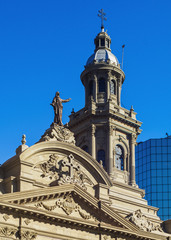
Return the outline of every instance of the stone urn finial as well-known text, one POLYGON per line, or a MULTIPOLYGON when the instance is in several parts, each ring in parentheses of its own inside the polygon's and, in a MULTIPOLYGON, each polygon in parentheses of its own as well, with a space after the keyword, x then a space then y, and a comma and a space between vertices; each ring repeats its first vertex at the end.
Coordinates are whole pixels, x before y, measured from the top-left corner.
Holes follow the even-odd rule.
POLYGON ((23 151, 27 149, 29 147, 25 144, 26 142, 26 136, 24 133, 22 136, 21 144, 22 143, 16 150, 16 155, 20 155, 23 151))

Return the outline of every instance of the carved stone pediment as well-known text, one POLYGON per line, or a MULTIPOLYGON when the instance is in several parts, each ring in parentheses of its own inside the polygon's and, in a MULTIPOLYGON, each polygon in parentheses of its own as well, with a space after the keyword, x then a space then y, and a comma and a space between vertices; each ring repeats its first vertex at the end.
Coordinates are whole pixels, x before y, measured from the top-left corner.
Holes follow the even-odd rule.
POLYGON ((162 228, 160 224, 155 224, 150 221, 146 216, 142 214, 141 210, 139 210, 141 209, 137 210, 131 214, 127 216, 127 220, 128 219, 133 223, 138 226, 141 230, 149 232, 157 232, 155 231, 163 232, 162 228))
POLYGON ((92 181, 90 179, 84 172, 81 167, 75 160, 73 155, 71 154, 67 157, 60 157, 55 154, 53 154, 49 156, 49 160, 45 162, 37 164, 34 168, 39 168, 42 172, 41 177, 50 179, 50 184, 51 186, 69 184, 76 184, 83 188, 84 190, 88 190, 87 189, 86 185, 93 185, 92 181))
MULTIPOLYGON (((96 198, 80 187, 76 185, 67 184, 69 185, 61 186, 49 187, 41 189, 36 189, 28 192, 28 191, 12 194, 8 194, 8 196, 2 196, 0 199, 0 208, 2 212, 5 204, 5 212, 8 212, 16 217, 16 211, 18 216, 22 215, 23 221, 23 228, 19 233, 21 232, 20 238, 26 240, 36 239, 35 231, 28 232, 27 228, 34 228, 34 221, 41 219, 41 222, 49 223, 53 225, 60 224, 68 226, 68 224, 72 224, 77 227, 81 229, 86 226, 94 231, 95 229, 99 231, 99 225, 102 231, 106 231, 108 229, 112 231, 113 227, 117 229, 120 233, 122 231, 126 232, 128 230, 133 233, 139 229, 136 226, 128 221, 123 217, 118 214, 109 207, 104 203, 100 201, 96 198)), ((110 236, 110 234, 106 234, 106 238, 110 236)), ((14 232, 5 231, 11 234, 14 232)))
POLYGON ((44 133, 39 141, 39 142, 46 141, 57 141, 69 143, 75 145, 75 140, 74 133, 73 133, 68 129, 55 123, 52 123, 49 129, 46 130, 45 133, 44 133))
POLYGON ((85 220, 89 220, 97 221, 97 219, 91 214, 81 207, 81 205, 77 203, 74 199, 73 195, 70 193, 66 194, 64 194, 64 195, 56 199, 49 201, 42 201, 35 204, 34 205, 36 208, 56 213, 65 214, 69 216, 71 215, 75 217, 81 218, 85 220))

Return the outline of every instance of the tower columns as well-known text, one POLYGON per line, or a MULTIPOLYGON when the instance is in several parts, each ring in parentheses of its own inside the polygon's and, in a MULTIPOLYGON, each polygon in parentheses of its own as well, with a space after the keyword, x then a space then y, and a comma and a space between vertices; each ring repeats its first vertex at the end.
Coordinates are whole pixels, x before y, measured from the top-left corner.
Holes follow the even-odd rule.
POLYGON ((111 72, 109 71, 107 71, 107 100, 109 100, 110 96, 110 84, 111 72))
POLYGON ((132 133, 131 136, 131 160, 130 173, 131 177, 130 175, 130 182, 133 187, 136 183, 135 180, 135 150, 136 138, 137 138, 136 134, 132 133))
POLYGON ((91 140, 90 146, 91 146, 90 150, 91 152, 90 153, 95 160, 96 158, 96 147, 95 136, 95 132, 96 128, 94 124, 92 124, 91 127, 90 131, 91 133, 90 142, 91 140))
POLYGON ((120 99, 121 95, 120 97, 121 93, 121 79, 117 79, 117 86, 118 84, 117 91, 117 103, 120 107, 120 99))
POLYGON ((94 88, 93 89, 94 101, 97 102, 97 77, 94 73, 93 78, 94 88))
POLYGON ((112 142, 113 128, 111 124, 109 123, 108 127, 107 125, 107 130, 108 134, 107 135, 108 141, 108 145, 107 154, 108 164, 107 168, 109 176, 110 175, 112 175, 113 169, 113 146, 112 142))

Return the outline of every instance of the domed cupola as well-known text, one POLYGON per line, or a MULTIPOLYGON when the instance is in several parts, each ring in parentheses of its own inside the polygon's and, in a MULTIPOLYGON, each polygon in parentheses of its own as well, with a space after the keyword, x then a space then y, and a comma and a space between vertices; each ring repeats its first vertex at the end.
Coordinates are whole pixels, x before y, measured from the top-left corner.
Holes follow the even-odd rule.
MULTIPOLYGON (((109 35, 104 31, 104 25, 102 20, 101 31, 94 40, 95 45, 95 49, 94 53, 89 57, 85 66, 85 70, 81 73, 81 80, 85 88, 85 105, 88 106, 92 101, 97 104, 107 103, 111 100, 112 104, 120 105, 120 98, 121 88, 125 78, 125 73, 121 70, 119 62, 115 55, 111 51, 110 44, 111 46, 111 39, 109 35)), ((98 15, 105 21, 103 9, 98 12, 102 15, 98 15)))
POLYGON ((97 35, 94 41, 95 45, 95 49, 94 54, 91 55, 88 59, 86 65, 87 66, 94 63, 98 63, 102 62, 109 63, 113 64, 119 67, 120 67, 118 59, 111 53, 110 44, 111 44, 111 40, 109 36, 105 31, 104 33, 104 27, 101 32, 97 35))

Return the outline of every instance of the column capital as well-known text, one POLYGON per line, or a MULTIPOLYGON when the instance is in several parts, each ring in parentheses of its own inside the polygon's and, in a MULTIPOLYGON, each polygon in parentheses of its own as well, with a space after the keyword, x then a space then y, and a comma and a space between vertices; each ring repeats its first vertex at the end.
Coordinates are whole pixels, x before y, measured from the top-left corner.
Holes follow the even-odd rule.
POLYGON ((119 79, 115 76, 117 75, 115 75, 111 77, 115 80, 119 79))
POLYGON ((92 75, 92 80, 96 81, 97 79, 97 75, 95 74, 92 75))
POLYGON ((111 71, 112 70, 107 70, 105 71, 107 78, 108 82, 112 76, 111 71))
POLYGON ((96 127, 93 123, 90 128, 91 132, 91 135, 94 136, 96 131, 96 127))
POLYGON ((121 82, 120 78, 116 78, 117 82, 119 87, 121 87, 121 82))
POLYGON ((111 137, 113 135, 114 127, 110 124, 106 124, 105 127, 105 129, 109 134, 111 137))
POLYGON ((136 143, 137 138, 137 134, 133 133, 131 135, 131 141, 132 143, 136 143))

